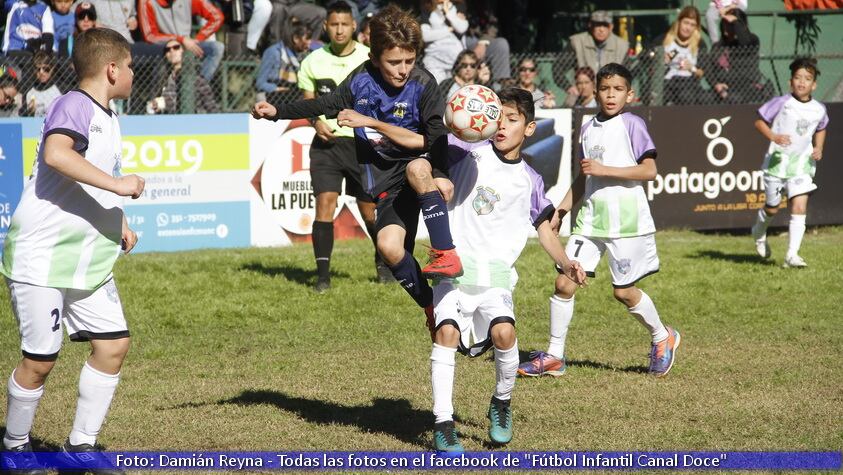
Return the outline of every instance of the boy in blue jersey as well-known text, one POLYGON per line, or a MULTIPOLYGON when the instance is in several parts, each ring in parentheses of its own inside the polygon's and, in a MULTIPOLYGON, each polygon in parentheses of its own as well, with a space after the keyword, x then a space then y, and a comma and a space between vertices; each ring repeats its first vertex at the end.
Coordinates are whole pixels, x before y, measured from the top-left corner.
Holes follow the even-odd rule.
MULTIPOLYGON (((623 110, 634 98, 631 72, 621 64, 610 63, 600 69, 596 76, 600 112, 583 126, 580 134, 582 150, 581 173, 558 207, 560 213, 568 213, 581 197, 583 202, 565 252, 580 262, 588 275, 592 277, 601 258, 607 252, 615 299, 622 303, 633 317, 647 329, 651 336, 649 374, 658 377, 665 377, 672 367, 680 338, 678 331, 663 324, 653 302, 647 294, 636 287, 638 281, 659 270, 659 261, 656 249, 655 228, 643 186, 644 182, 653 179, 657 174, 655 146, 642 118, 623 110), (584 194, 575 198, 572 192, 585 189, 584 194)), ((574 312, 574 296, 578 285, 561 274, 556 281, 556 290, 550 302, 550 343, 547 352, 539 352, 517 369, 521 376, 561 376, 565 371, 564 346, 568 328, 574 312)))
POLYGON ((380 11, 370 22, 372 49, 368 60, 355 70, 332 92, 314 99, 287 104, 257 103, 252 111, 255 118, 278 119, 313 118, 323 115, 337 118, 338 125, 355 129, 355 146, 362 173, 361 181, 366 190, 376 201, 376 221, 377 247, 396 279, 426 313, 429 330, 433 324, 432 290, 425 278, 452 278, 462 275, 462 267, 451 237, 445 201, 450 197, 454 186, 447 178, 446 163, 432 163, 427 155, 431 147, 446 146, 446 131, 443 120, 444 101, 433 75, 415 65, 417 53, 422 50, 420 25, 409 13, 391 5, 380 11), (431 261, 422 271, 412 255, 420 208, 431 239, 431 261))

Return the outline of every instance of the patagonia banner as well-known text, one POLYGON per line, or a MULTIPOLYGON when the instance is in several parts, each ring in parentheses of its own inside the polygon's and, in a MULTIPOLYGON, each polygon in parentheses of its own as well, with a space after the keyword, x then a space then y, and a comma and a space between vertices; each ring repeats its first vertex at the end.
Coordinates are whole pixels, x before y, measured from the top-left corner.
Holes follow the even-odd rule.
MULTIPOLYGON (((628 109, 645 120, 658 152, 658 175, 645 187, 657 228, 682 227, 700 230, 750 228, 757 212, 765 203, 764 173, 760 169, 769 143, 755 127, 759 105, 734 106, 639 107, 628 109)), ((810 199, 808 209, 808 224, 843 224, 843 207, 838 206, 843 199, 843 189, 832 182, 843 173, 843 163, 833 157, 843 144, 843 104, 833 104, 828 107, 829 124, 825 146, 825 159, 818 162, 814 181, 819 187, 810 199)), ((583 156, 579 145, 575 155, 577 164, 583 156)), ((582 124, 585 117, 579 112, 574 124, 582 124)), ((787 207, 786 196, 780 207, 787 207)), ((775 220, 774 225, 787 222, 775 220)), ((578 131, 574 132, 578 143, 578 131)))

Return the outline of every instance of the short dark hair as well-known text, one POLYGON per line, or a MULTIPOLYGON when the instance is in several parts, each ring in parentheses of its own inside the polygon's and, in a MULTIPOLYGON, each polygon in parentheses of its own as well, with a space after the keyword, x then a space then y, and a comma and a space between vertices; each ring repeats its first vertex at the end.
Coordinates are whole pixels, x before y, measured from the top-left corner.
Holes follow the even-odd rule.
POLYGON ((525 117, 525 123, 529 124, 535 120, 535 106, 532 93, 526 90, 514 87, 509 87, 501 90, 498 94, 498 96, 502 105, 510 104, 514 104, 519 113, 525 117))
POLYGON ((394 4, 389 4, 374 16, 369 24, 370 28, 370 36, 371 52, 374 58, 379 58, 385 51, 396 47, 413 51, 418 55, 423 51, 423 45, 420 25, 413 15, 394 4))
POLYGON ((805 69, 813 75, 815 79, 820 75, 820 71, 817 66, 817 61, 815 58, 805 57, 796 58, 789 66, 791 72, 791 76, 795 75, 797 71, 801 69, 805 69))
POLYGON ((104 65, 113 62, 117 62, 130 56, 131 47, 127 40, 119 33, 107 28, 92 28, 81 33, 75 38, 72 56, 72 62, 77 75, 81 79, 94 77, 104 65))
POLYGON ((341 0, 337 0, 329 4, 326 9, 326 16, 325 18, 329 17, 333 13, 346 14, 352 15, 352 10, 349 4, 345 1, 341 0))
POLYGON ((628 87, 631 87, 632 83, 632 73, 624 66, 617 63, 609 63, 600 68, 596 76, 596 85, 599 87, 602 80, 615 76, 619 76, 625 79, 628 87))

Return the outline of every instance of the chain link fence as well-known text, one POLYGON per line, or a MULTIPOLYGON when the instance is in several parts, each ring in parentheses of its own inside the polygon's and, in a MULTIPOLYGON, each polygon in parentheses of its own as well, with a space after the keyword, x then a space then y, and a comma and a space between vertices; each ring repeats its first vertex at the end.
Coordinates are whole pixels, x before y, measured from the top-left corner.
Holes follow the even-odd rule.
MULTIPOLYGON (((696 65, 692 66, 667 55, 662 47, 655 47, 627 57, 625 63, 633 73, 636 102, 643 105, 699 105, 761 103, 788 90, 789 73, 785 70, 792 57, 760 55, 757 47, 717 49, 699 52, 696 65), (679 67, 684 68, 682 73, 676 75, 679 67)), ((518 67, 524 59, 531 59, 535 66, 535 75, 531 79, 538 89, 553 97, 557 108, 575 102, 577 61, 573 54, 555 53, 512 54, 512 78, 491 78, 496 86, 518 85, 523 76, 518 67)), ((254 56, 224 57, 209 85, 220 112, 247 112, 261 95, 255 85, 261 61, 254 56)), ((171 72, 169 65, 162 56, 135 56, 134 61, 135 79, 131 97, 114 105, 121 114, 149 114, 151 100, 161 97, 171 72)), ((165 112, 184 114, 202 112, 193 78, 198 74, 198 59, 186 53, 184 67, 177 81, 170 80, 170 88, 175 83, 178 91, 176 106, 165 112)), ((20 56, 6 59, 18 70, 20 94, 15 104, 7 106, 4 115, 32 115, 27 93, 33 88, 42 89, 36 79, 36 69, 31 57, 20 56)), ((61 93, 76 87, 76 78, 69 60, 57 59, 49 83, 54 83, 61 93)), ((819 69, 826 74, 837 75, 833 82, 841 89, 843 54, 819 54, 819 69)), ((301 93, 294 87, 270 93, 270 98, 275 101, 287 102, 301 99, 301 93)), ((816 96, 820 100, 834 100, 825 94, 816 96)))

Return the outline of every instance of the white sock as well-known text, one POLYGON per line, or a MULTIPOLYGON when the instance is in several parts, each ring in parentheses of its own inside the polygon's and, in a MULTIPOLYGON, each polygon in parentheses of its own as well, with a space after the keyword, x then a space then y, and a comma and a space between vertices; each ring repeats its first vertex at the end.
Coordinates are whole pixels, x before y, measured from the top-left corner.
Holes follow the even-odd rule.
POLYGON ((7 383, 7 410, 5 434, 3 441, 4 446, 9 450, 29 442, 29 436, 33 423, 34 417, 40 400, 44 392, 44 386, 31 390, 21 387, 14 379, 14 370, 7 383))
POLYGON ((453 390, 455 370, 455 362, 456 348, 450 348, 434 343, 431 353, 431 377, 433 393, 433 411, 436 423, 453 420, 453 390))
POLYGON ((772 215, 768 215, 763 207, 759 209, 757 216, 756 223, 753 227, 753 232, 757 240, 766 240, 766 235, 767 229, 774 216, 772 215))
POLYGON ((496 347, 494 347, 496 375, 496 380, 495 397, 501 400, 510 400, 512 392, 514 387, 519 360, 517 339, 515 343, 509 350, 501 350, 496 347))
POLYGON ((265 28, 270 21, 272 10, 272 6, 270 0, 256 0, 253 4, 253 9, 251 18, 247 26, 247 38, 246 45, 248 49, 256 50, 257 46, 265 28))
POLYGON ((94 445, 98 434, 103 424, 119 382, 119 373, 112 375, 101 372, 93 368, 86 362, 81 371, 79 383, 79 395, 73 427, 69 437, 71 445, 88 444, 94 445))
POLYGON ((628 308, 629 313, 633 315, 636 319, 650 331, 652 336, 652 342, 655 343, 666 339, 669 335, 659 316, 654 304, 650 297, 645 292, 641 291, 641 299, 637 305, 628 308))
POLYGON ((567 332, 573 315, 575 298, 565 299, 557 295, 553 295, 550 299, 550 340, 547 353, 557 358, 563 359, 567 332))
POLYGON ((792 214, 789 225, 789 244, 787 254, 787 256, 797 255, 800 248, 801 244, 806 228, 805 219, 806 221, 806 215, 800 215, 792 214))

